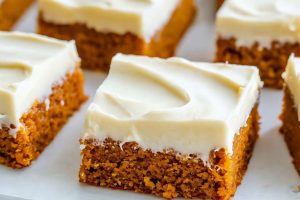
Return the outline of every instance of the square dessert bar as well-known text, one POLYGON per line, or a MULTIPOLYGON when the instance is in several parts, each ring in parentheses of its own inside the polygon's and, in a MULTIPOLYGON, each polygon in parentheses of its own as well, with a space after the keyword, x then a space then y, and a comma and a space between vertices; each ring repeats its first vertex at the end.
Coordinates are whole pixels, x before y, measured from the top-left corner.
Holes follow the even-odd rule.
POLYGON ((18 20, 23 14, 31 5, 34 1, 35 0, 0 0, 0 30, 10 30, 15 24, 18 20))
POLYGON ((21 168, 30 165, 53 139, 69 118, 80 106, 84 102, 86 98, 83 91, 83 74, 80 68, 80 60, 78 56, 74 42, 65 42, 40 36, 33 34, 0 32, 0 163, 15 168, 21 168))
POLYGON ((300 113, 299 109, 300 103, 300 79, 299 75, 300 69, 300 58, 296 58, 293 56, 291 56, 288 63, 284 76, 285 80, 284 94, 283 103, 283 108, 281 116, 282 123, 281 132, 283 135, 293 159, 293 162, 300 176, 300 113))
POLYGON ((283 82, 281 75, 284 71, 290 54, 293 53, 297 56, 300 56, 300 28, 299 19, 300 1, 249 0, 227 0, 217 14, 217 42, 216 62, 224 62, 228 61, 229 63, 251 65, 258 66, 262 79, 267 87, 282 88, 283 82))
POLYGON ((68 40, 75 39, 79 54, 82 59, 82 67, 87 69, 108 71, 112 57, 118 53, 144 55, 162 57, 170 57, 174 55, 177 46, 186 31, 194 19, 196 8, 194 0, 126 0, 97 0, 93 1, 71 0, 66 0, 62 1, 56 0, 39 0, 39 9, 38 32, 42 34, 61 39, 68 40))
POLYGON ((79 175, 81 182, 103 187, 153 194, 169 199, 177 197, 223 200, 228 199, 234 194, 246 171, 258 133, 259 125, 259 116, 257 108, 259 93, 261 86, 258 69, 254 67, 245 67, 223 64, 195 63, 179 58, 164 59, 139 56, 127 56, 119 54, 113 58, 110 71, 107 78, 97 91, 94 101, 90 106, 86 115, 85 130, 81 140, 82 150, 82 163, 79 175))

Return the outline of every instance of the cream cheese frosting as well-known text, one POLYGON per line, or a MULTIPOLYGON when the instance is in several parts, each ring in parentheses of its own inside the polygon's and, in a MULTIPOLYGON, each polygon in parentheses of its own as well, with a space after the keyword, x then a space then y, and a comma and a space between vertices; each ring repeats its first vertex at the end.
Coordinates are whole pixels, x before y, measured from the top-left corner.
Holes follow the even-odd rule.
POLYGON ((45 21, 57 24, 63 24, 63 25, 76 23, 83 24, 100 32, 110 32, 118 34, 132 33, 147 41, 149 41, 169 20, 172 14, 175 10, 180 0, 39 0, 39 9, 45 21))
POLYGON ((74 69, 76 65, 80 60, 78 56, 74 42, 65 42, 34 34, 21 33, 17 32, 0 32, 0 126, 9 126, 12 124, 18 127, 11 133, 13 136, 21 125, 19 121, 23 114, 28 111, 36 100, 43 100, 48 97, 51 93, 52 86, 62 81, 65 77, 66 73, 74 69))
POLYGON ((285 82, 292 95, 295 105, 298 111, 298 119, 300 119, 300 108, 299 110, 300 102, 300 58, 297 58, 293 55, 291 55, 288 62, 285 73, 283 75, 284 80, 285 78, 285 82))
POLYGON ((182 154, 188 155, 192 153, 198 154, 204 159, 208 157, 211 150, 223 148, 232 153, 233 140, 236 133, 244 126, 251 111, 258 100, 259 90, 262 85, 257 68, 252 67, 223 64, 197 63, 178 58, 163 59, 119 54, 113 58, 109 74, 107 78, 97 91, 93 102, 87 111, 83 139, 93 138, 100 142, 108 138, 123 142, 136 141, 141 147, 157 152, 169 149, 173 149, 182 154))
POLYGON ((226 38, 233 37, 237 39, 237 46, 251 46, 254 42, 258 42, 262 47, 269 47, 272 41, 287 42, 300 42, 300 16, 299 12, 300 8, 300 0, 227 0, 217 14, 217 35, 226 38))

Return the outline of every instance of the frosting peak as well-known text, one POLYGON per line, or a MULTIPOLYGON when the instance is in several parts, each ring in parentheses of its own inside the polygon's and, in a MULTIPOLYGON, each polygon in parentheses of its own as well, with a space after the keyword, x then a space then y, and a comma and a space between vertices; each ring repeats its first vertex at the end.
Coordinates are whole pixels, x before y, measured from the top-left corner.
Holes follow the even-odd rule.
POLYGON ((212 149, 225 147, 231 153, 233 137, 245 123, 251 111, 257 100, 261 84, 257 68, 222 64, 197 63, 178 58, 163 59, 138 56, 126 56, 118 53, 113 59, 108 77, 100 87, 97 92, 94 100, 87 112, 84 137, 98 139, 102 141, 108 137, 122 142, 135 141, 145 148, 149 148, 154 151, 160 151, 171 148, 184 154, 196 153, 207 156, 212 149))

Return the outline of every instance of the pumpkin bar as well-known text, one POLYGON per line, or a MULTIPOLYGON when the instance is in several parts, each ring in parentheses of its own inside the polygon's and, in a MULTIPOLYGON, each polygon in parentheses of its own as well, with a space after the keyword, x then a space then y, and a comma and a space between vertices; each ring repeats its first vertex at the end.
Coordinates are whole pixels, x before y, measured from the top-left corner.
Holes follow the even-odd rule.
POLYGON ((82 59, 82 67, 87 69, 96 70, 108 71, 112 57, 118 53, 144 55, 162 57, 170 57, 174 55, 177 46, 181 40, 184 34, 194 19, 196 8, 195 0, 173 0, 169 1, 163 0, 97 0, 93 1, 71 0, 39 0, 39 8, 38 33, 65 40, 76 40, 76 42, 79 54, 82 59))
POLYGON ((54 138, 69 118, 80 106, 86 99, 83 90, 83 74, 80 68, 80 60, 77 53, 74 41, 70 42, 66 42, 48 38, 33 34, 28 34, 16 32, 0 32, 0 163, 15 168, 22 168, 30 165, 54 138))
POLYGON ((217 48, 216 57, 216 62, 227 62, 235 64, 250 65, 258 66, 262 79, 267 87, 277 88, 279 89, 283 87, 283 80, 281 76, 285 69, 289 57, 293 52, 296 56, 300 56, 300 25, 298 22, 300 19, 299 14, 300 6, 299 1, 250 0, 227 0, 217 14, 217 40, 216 44, 217 48))
POLYGON ((170 199, 178 197, 222 200, 226 200, 233 196, 245 173, 258 135, 259 125, 259 116, 257 108, 261 83, 257 67, 246 67, 224 64, 198 63, 179 58, 162 59, 119 54, 113 58, 109 75, 96 93, 94 101, 87 110, 84 133, 80 142, 82 146, 82 161, 79 176, 81 182, 97 186, 144 193, 148 193, 170 199))
POLYGON ((293 54, 290 58, 283 77, 285 81, 284 91, 283 106, 281 117, 282 123, 281 132, 283 135, 291 155, 296 169, 300 176, 300 145, 299 147, 300 141, 300 114, 299 110, 300 100, 300 81, 299 77, 300 67, 300 58, 296 58, 293 54))

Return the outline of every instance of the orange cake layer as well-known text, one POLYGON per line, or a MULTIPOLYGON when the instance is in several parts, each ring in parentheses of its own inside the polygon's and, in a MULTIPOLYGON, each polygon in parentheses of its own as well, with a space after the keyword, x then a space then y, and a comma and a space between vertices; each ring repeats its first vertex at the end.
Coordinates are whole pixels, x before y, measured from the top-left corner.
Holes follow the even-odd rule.
POLYGON ((88 28, 86 25, 80 24, 60 25, 48 22, 43 19, 43 13, 40 14, 38 22, 38 33, 65 40, 76 40, 77 47, 79 54, 82 59, 82 67, 87 69, 108 71, 111 60, 116 53, 120 53, 142 55, 146 55, 156 57, 162 57, 164 58, 173 56, 175 54, 176 48, 184 34, 192 22, 196 12, 196 6, 193 0, 181 0, 181 1, 169 21, 162 30, 153 37, 149 43, 145 41, 134 34, 128 33, 121 35, 113 33, 107 33, 97 32, 96 30, 88 28))
POLYGON ((264 47, 260 47, 259 43, 255 43, 250 47, 243 47, 245 46, 238 47, 236 44, 236 39, 234 38, 228 39, 218 38, 217 43, 217 49, 215 61, 218 62, 228 62, 232 64, 236 64, 249 65, 257 66, 260 70, 260 75, 263 81, 265 86, 275 88, 281 89, 283 86, 283 80, 281 76, 285 69, 289 57, 293 52, 296 56, 300 56, 300 43, 281 43, 277 41, 273 41, 269 48, 264 47))
POLYGON ((49 104, 44 102, 36 102, 27 113, 25 113, 19 121, 25 126, 18 131, 16 138, 15 138, 9 134, 10 129, 16 128, 12 124, 11 127, 2 127, 0 130, 0 163, 15 168, 22 168, 30 165, 33 160, 35 160, 44 149, 54 138, 59 131, 68 120, 70 116, 75 112, 86 99, 86 97, 83 92, 83 73, 79 67, 73 72, 68 74, 62 85, 54 85, 52 89, 52 94, 48 97, 49 101, 49 104))
POLYGON ((14 25, 17 21, 23 14, 34 1, 35 0, 5 0, 1 3, 0 4, 0 30, 10 30, 14 25))
POLYGON ((280 130, 283 135, 290 152, 290 153, 293 158, 293 162, 300 176, 300 123, 298 117, 298 113, 294 103, 292 95, 290 91, 286 86, 284 90, 283 108, 282 115, 281 113, 282 126, 280 130))
POLYGON ((259 124, 259 114, 255 105, 248 119, 246 124, 235 137, 232 156, 227 155, 224 149, 220 149, 210 152, 209 165, 202 163, 204 162, 195 155, 183 156, 171 150, 155 153, 150 150, 145 150, 139 147, 139 144, 134 142, 121 143, 108 138, 103 142, 91 139, 81 140, 81 144, 86 147, 81 151, 83 157, 79 177, 81 182, 97 186, 106 187, 115 189, 130 190, 137 192, 148 193, 170 199, 178 197, 210 199, 217 200, 226 200, 233 196, 247 169, 248 163, 251 157, 254 145, 258 136, 259 124))

